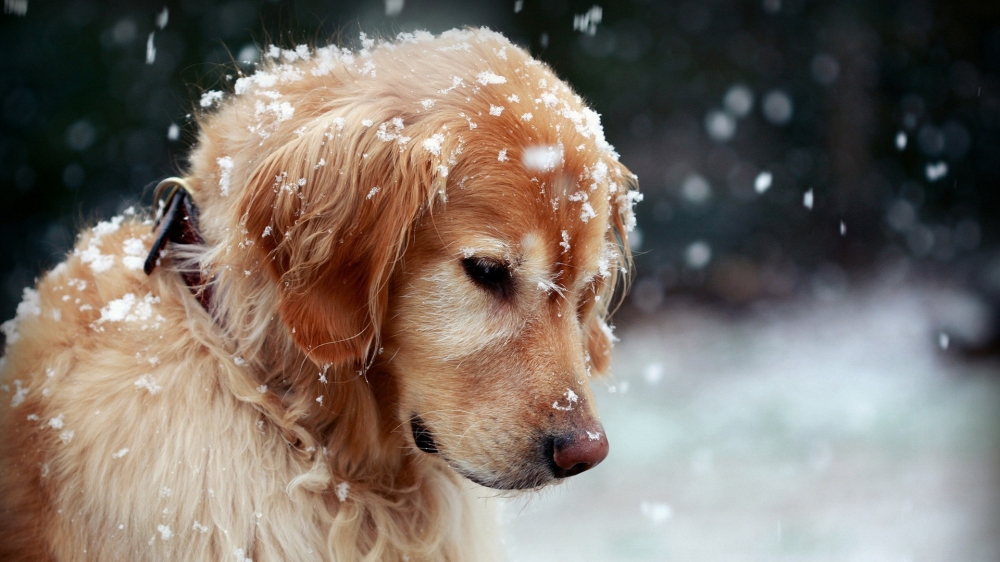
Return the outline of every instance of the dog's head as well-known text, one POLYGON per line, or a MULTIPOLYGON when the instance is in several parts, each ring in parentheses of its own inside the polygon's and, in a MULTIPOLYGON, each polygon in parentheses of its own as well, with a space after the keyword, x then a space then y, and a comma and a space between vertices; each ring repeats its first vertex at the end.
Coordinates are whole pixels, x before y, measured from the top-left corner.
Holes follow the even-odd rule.
POLYGON ((193 165, 212 169, 221 191, 212 198, 233 197, 240 247, 276 286, 278 312, 295 344, 319 365, 370 367, 370 377, 384 377, 389 410, 417 449, 441 456, 457 472, 480 484, 503 489, 533 488, 592 467, 605 458, 609 446, 593 405, 588 379, 607 370, 612 335, 604 321, 615 284, 629 262, 625 234, 633 220, 634 180, 605 140, 597 115, 546 67, 494 32, 473 29, 432 38, 418 34, 352 54, 337 49, 275 53, 276 61, 236 85, 236 101, 226 110, 237 117, 210 119, 193 165))

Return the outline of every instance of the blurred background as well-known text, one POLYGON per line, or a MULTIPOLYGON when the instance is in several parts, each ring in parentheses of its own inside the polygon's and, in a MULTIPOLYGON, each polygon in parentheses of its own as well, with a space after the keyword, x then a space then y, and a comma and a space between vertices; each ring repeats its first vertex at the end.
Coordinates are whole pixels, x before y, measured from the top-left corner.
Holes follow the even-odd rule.
POLYGON ((258 45, 334 41, 357 47, 359 32, 390 37, 401 31, 484 25, 502 32, 555 69, 602 115, 607 137, 640 180, 639 226, 631 241, 637 253, 633 288, 615 317, 621 339, 611 378, 596 385, 613 451, 604 465, 536 498, 510 500, 504 513, 514 560, 1000 560, 1000 135, 1000 3, 995 1, 741 0, 580 2, 567 0, 369 0, 347 1, 266 0, 130 2, 4 0, 0 35, 0 318, 11 318, 24 286, 63 258, 79 226, 149 200, 156 180, 180 171, 196 131, 191 118, 201 91, 227 87, 226 74, 252 71, 258 45))

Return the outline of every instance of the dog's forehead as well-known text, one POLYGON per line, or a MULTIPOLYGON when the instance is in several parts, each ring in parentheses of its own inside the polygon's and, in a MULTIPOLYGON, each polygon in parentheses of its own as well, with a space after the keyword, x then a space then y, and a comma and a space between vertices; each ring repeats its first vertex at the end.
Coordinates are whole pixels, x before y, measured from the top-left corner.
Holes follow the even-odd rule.
POLYGON ((464 186, 454 189, 440 216, 439 234, 446 238, 451 252, 467 257, 477 256, 490 257, 506 261, 531 263, 559 276, 562 283, 568 286, 593 273, 607 245, 611 207, 607 187, 602 185, 593 189, 579 180, 579 174, 569 167, 543 174, 518 172, 516 163, 505 174, 502 168, 468 179, 464 186))

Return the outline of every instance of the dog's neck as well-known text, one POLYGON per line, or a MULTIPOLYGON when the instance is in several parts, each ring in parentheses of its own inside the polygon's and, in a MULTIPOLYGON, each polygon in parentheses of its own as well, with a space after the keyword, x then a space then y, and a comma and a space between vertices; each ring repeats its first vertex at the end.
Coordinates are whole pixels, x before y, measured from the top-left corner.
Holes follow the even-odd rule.
POLYGON ((265 391, 271 397, 268 411, 273 422, 282 427, 288 441, 303 451, 327 451, 333 478, 388 490, 413 486, 407 468, 413 459, 405 440, 406 425, 397 419, 395 383, 390 372, 379 362, 368 364, 354 362, 338 365, 320 365, 298 348, 276 308, 272 282, 264 274, 246 275, 242 264, 225 262, 226 249, 215 244, 207 237, 204 262, 215 275, 214 314, 217 326, 238 358, 246 362, 248 385, 265 391), (396 475, 397 482, 384 481, 386 475, 396 475))

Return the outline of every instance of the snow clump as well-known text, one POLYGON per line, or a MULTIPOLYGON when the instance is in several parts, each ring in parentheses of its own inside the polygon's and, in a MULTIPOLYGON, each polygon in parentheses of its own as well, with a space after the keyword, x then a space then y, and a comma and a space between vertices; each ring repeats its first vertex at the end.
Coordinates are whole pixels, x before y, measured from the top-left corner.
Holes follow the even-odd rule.
POLYGON ((552 408, 563 411, 568 411, 572 410, 574 406, 579 400, 578 395, 571 389, 567 389, 563 395, 566 399, 567 405, 565 406, 560 406, 558 401, 552 403, 552 408))
POLYGON ((440 155, 442 147, 442 143, 445 141, 444 135, 439 133, 433 135, 429 138, 423 141, 422 147, 436 156, 440 155))
POLYGON ((41 313, 39 295, 37 291, 28 287, 24 287, 22 294, 22 301, 18 304, 15 317, 12 319, 0 324, 0 329, 6 337, 7 346, 19 340, 19 334, 17 330, 17 326, 22 319, 31 316, 39 316, 41 313))
POLYGON ((495 84, 503 84, 507 82, 507 79, 503 76, 494 73, 489 71, 483 71, 478 74, 476 79, 478 83, 482 85, 495 84))
POLYGON ((15 389, 15 392, 12 398, 11 403, 11 407, 15 408, 19 406, 24 402, 29 391, 28 388, 23 386, 21 381, 18 379, 13 381, 15 389))
POLYGON ((162 386, 157 383, 151 374, 143 374, 134 384, 139 389, 145 389, 152 395, 156 395, 162 390, 162 386))
POLYGON ((145 255, 149 252, 142 240, 138 238, 129 238, 124 241, 123 246, 123 250, 125 254, 122 259, 123 263, 127 269, 134 270, 141 270, 145 262, 145 255))
POLYGON ((199 102, 201 107, 207 108, 217 104, 223 99, 224 93, 218 90, 211 90, 202 94, 199 102))
MULTIPOLYGON (((94 323, 94 327, 109 322, 129 322, 146 321, 153 318, 153 305, 160 303, 160 298, 148 293, 140 300, 133 293, 127 293, 120 298, 111 301, 101 309, 101 315, 94 323)), ((165 319, 158 315, 154 319, 159 322, 165 319)))
POLYGON ((86 249, 74 251, 74 255, 78 256, 83 263, 89 264, 94 273, 99 273, 109 270, 114 264, 114 256, 110 255, 100 254, 100 248, 103 237, 119 230, 120 226, 124 219, 124 216, 117 216, 108 221, 104 221, 100 222, 92 228, 93 235, 90 240, 86 249))
POLYGON ((216 159, 216 161, 220 171, 219 185, 222 196, 228 196, 231 182, 231 173, 234 166, 234 160, 229 156, 224 156, 216 159))

